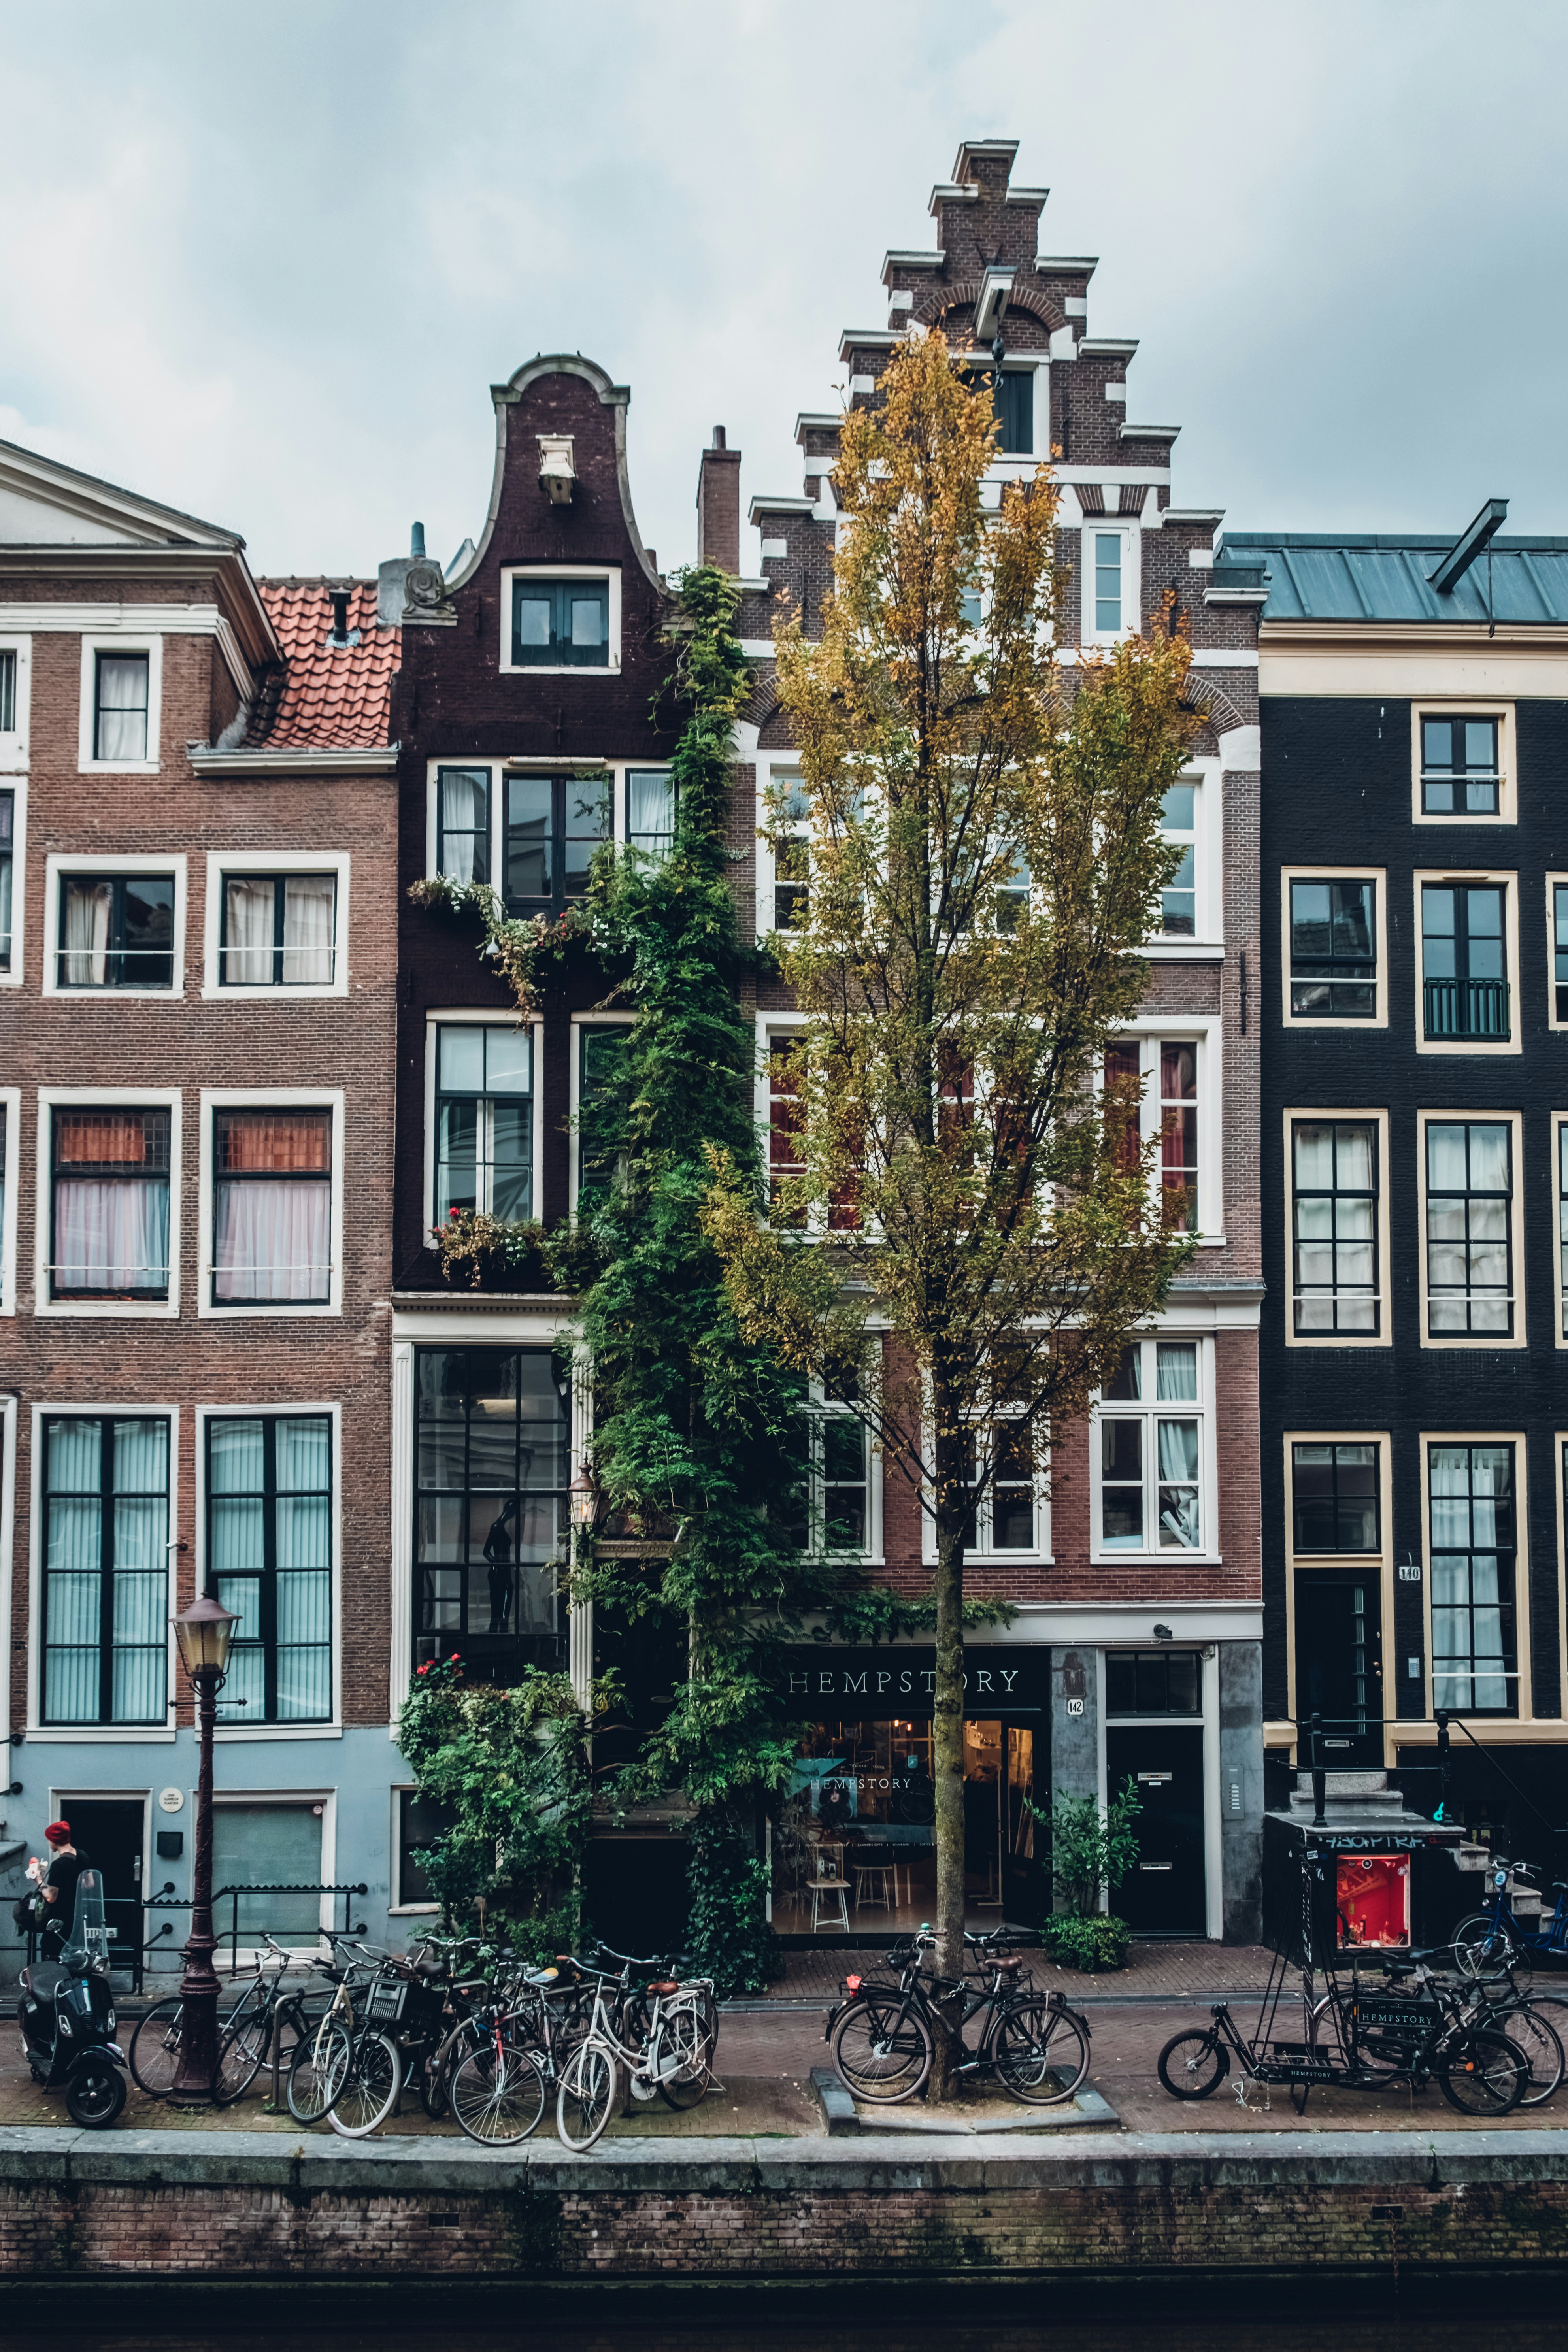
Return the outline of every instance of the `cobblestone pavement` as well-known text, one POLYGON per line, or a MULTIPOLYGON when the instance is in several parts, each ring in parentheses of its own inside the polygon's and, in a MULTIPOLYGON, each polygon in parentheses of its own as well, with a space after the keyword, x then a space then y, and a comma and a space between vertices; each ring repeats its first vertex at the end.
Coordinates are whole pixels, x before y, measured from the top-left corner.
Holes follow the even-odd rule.
MULTIPOLYGON (((1060 1969, 1037 1950, 1027 1956, 1037 1981, 1059 1984, 1075 2000, 1079 1995, 1227 1994, 1263 1990, 1274 1955, 1265 1947, 1226 1947, 1200 1940, 1132 1943, 1125 1968, 1112 1974, 1087 1976, 1073 1969, 1060 1969)), ((853 1948, 792 1948, 785 1953, 785 1973, 759 2000, 831 2000, 845 1973, 884 1958, 890 1937, 853 1948)))

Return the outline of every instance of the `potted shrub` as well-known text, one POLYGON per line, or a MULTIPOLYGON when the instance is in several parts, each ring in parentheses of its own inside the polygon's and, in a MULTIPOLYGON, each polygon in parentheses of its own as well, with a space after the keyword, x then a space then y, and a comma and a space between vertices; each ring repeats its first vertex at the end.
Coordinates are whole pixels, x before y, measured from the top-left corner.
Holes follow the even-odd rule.
POLYGON ((1140 1843, 1133 1824, 1142 1808, 1135 1783, 1130 1776, 1120 1792, 1112 1796, 1103 1812, 1096 1798, 1057 1797, 1047 1813, 1033 1808, 1050 1833, 1052 1884, 1066 1907, 1046 1917, 1041 1939, 1052 1957, 1090 1973, 1121 1968, 1131 1935, 1125 1921, 1100 1909, 1101 1895, 1120 1885, 1137 1860, 1140 1843))

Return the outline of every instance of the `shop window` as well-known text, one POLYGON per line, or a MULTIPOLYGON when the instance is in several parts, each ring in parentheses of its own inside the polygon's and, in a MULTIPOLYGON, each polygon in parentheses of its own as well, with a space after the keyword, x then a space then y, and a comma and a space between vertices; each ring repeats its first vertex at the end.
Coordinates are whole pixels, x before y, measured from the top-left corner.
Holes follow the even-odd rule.
POLYGON ((1431 1564, 1433 1706, 1468 1715, 1517 1713, 1514 1447, 1510 1444, 1432 1444, 1428 1448, 1428 1500, 1431 1564))
POLYGON ((1379 1475, 1379 1449, 1376 1444, 1303 1441, 1291 1444, 1293 1544, 1296 1554, 1370 1554, 1381 1551, 1379 1475))
POLYGON ((1130 1345, 1097 1405, 1098 1550, 1103 1554, 1196 1550, 1205 1543, 1205 1434, 1208 1414, 1201 1386, 1203 1348, 1196 1340, 1149 1340, 1130 1345))
POLYGON ((44 1570, 43 1720, 47 1724, 162 1724, 165 1717, 168 1622, 169 1423, 162 1417, 82 1417, 49 1416, 42 1423, 44 1570))
POLYGON ((1291 1122, 1294 1328, 1300 1335, 1331 1334, 1376 1335, 1380 1327, 1379 1268, 1377 1260, 1378 1139, 1375 1123, 1301 1119, 1291 1122))
POLYGON ((213 1888, 257 1889, 215 1903, 215 1927, 222 1938, 235 1921, 241 1944, 258 1945, 265 1932, 293 1947, 314 1944, 320 1935, 322 1912, 322 1882, 324 1801, 248 1802, 219 1797, 213 1807, 213 1888))
POLYGON ((1193 1715, 1202 1714, 1200 1655, 1196 1651, 1164 1649, 1142 1652, 1107 1652, 1105 1659, 1107 1711, 1110 1716, 1193 1715))
POLYGON ((523 1643, 542 1656, 555 1631, 555 1567, 564 1549, 570 1476, 570 1406, 567 1371, 551 1349, 420 1349, 416 1361, 416 1642, 419 1660, 456 1651, 480 1663, 514 1661, 523 1643))

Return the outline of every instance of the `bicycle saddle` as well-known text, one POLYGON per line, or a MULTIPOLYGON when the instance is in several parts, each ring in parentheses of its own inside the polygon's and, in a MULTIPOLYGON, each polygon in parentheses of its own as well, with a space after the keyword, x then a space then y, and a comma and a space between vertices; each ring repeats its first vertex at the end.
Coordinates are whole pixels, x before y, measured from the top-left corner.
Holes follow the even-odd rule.
POLYGON ((1000 1973, 1006 1975, 1016 1975, 1022 1968, 1022 1959, 1015 1955, 1011 1957, 994 1957, 992 1963, 1000 1973))
POLYGON ((525 1979, 530 1985, 540 1987, 555 1982, 560 1975, 557 1968, 552 1967, 542 1969, 527 1971, 525 1979))
POLYGON ((676 1979, 662 1979, 650 1981, 647 1990, 651 1994, 661 1997, 674 1994, 679 1990, 679 1983, 676 1979))

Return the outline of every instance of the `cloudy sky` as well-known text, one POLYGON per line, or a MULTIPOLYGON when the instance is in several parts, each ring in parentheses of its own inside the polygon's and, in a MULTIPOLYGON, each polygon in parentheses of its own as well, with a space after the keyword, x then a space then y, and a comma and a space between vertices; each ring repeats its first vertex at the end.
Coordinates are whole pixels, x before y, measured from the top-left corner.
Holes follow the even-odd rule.
POLYGON ((716 421, 745 452, 744 490, 798 493, 794 415, 836 403, 839 329, 883 322, 881 254, 934 241, 925 202, 964 136, 1018 138, 1018 179, 1049 186, 1043 249, 1102 257, 1090 296, 1090 331, 1141 338, 1129 413, 1184 426, 1174 454, 1178 502, 1223 504, 1234 527, 1459 529, 1489 494, 1510 497, 1511 530, 1567 532, 1568 197, 1560 111, 1568 73, 1568 7, 1539 0, 1479 12, 1466 0, 1119 0, 1114 9, 1073 0, 596 0, 564 9, 528 0, 274 0, 260 15, 177 0, 74 0, 69 8, 7 11, 0 182, 0 434, 241 530, 261 572, 369 572, 420 517, 443 560, 482 521, 494 444, 488 386, 538 351, 582 349, 630 385, 633 481, 642 528, 667 567, 693 552, 696 454, 716 421))

